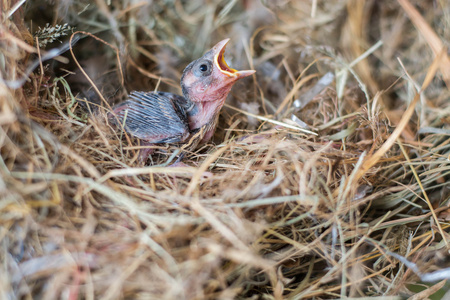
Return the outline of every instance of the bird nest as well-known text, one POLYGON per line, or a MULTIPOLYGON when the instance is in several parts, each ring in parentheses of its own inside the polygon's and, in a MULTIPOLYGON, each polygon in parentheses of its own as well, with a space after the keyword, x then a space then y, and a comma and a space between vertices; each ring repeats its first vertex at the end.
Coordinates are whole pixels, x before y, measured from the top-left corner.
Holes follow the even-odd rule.
POLYGON ((157 1, 67 1, 2 1, 0 31, 0 191, 1 299, 318 299, 372 296, 419 297, 444 297, 449 272, 450 168, 450 62, 446 50, 450 36, 449 4, 444 1, 252 1, 157 1), (179 145, 155 145, 155 152, 147 162, 139 161, 140 141, 110 123, 107 114, 133 90, 182 93, 178 82, 184 67, 220 40, 231 37, 225 57, 231 67, 258 71, 234 86, 219 117, 218 126, 212 141, 193 150, 180 149, 179 145), (184 167, 171 165, 184 150, 184 167))

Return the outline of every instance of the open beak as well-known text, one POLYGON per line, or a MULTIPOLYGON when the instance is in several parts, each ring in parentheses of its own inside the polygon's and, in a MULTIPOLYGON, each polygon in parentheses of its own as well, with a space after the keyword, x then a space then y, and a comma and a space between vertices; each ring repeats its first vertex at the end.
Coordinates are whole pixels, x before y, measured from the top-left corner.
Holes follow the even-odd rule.
POLYGON ((230 39, 229 38, 224 40, 223 40, 218 43, 213 47, 215 55, 214 56, 214 62, 220 71, 225 75, 236 80, 245 77, 249 76, 255 73, 257 71, 253 70, 246 70, 240 71, 230 68, 227 64, 224 58, 224 54, 226 46, 230 39))

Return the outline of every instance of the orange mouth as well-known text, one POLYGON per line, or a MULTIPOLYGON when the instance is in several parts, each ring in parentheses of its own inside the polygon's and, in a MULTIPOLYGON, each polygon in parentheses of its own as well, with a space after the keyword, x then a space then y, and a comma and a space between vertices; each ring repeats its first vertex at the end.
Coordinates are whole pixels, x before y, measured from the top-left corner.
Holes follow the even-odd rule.
POLYGON ((239 71, 235 69, 229 67, 224 58, 225 49, 227 44, 230 39, 226 39, 220 42, 213 48, 216 53, 214 57, 214 62, 219 69, 221 73, 236 80, 253 74, 256 72, 253 70, 249 70, 239 71))
POLYGON ((235 77, 238 71, 229 67, 225 60, 224 55, 227 41, 223 46, 222 48, 215 57, 215 61, 221 72, 231 77, 235 77))

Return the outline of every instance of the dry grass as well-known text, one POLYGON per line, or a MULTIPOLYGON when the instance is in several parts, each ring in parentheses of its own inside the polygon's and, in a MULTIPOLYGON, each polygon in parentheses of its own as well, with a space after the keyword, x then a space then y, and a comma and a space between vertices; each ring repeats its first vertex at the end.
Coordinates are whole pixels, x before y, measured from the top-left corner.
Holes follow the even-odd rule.
POLYGON ((1 248, 0 299, 319 299, 373 296, 399 300, 419 293, 415 298, 442 297, 446 290, 445 281, 425 283, 392 253, 396 253, 416 264, 422 274, 449 268, 450 172, 450 68, 447 48, 450 40, 450 5, 445 1, 377 1, 373 0, 311 1, 132 1, 34 1, 13 3, 7 0, 1 3, 0 44, 0 242, 1 248), (238 83, 227 100, 213 142, 188 155, 184 162, 191 167, 166 167, 178 154, 176 147, 159 146, 151 165, 141 165, 137 158, 139 147, 135 140, 108 125, 106 116, 112 104, 123 100, 131 90, 161 90, 180 93, 179 80, 183 68, 217 41, 231 36, 226 56, 232 67, 257 69, 255 76, 238 83), (32 62, 50 55, 47 51, 67 45, 69 39, 82 38, 60 57, 42 62, 31 72, 32 62), (336 75, 332 84, 316 84, 329 71, 336 75), (311 133, 300 130, 292 115, 306 124, 311 133))

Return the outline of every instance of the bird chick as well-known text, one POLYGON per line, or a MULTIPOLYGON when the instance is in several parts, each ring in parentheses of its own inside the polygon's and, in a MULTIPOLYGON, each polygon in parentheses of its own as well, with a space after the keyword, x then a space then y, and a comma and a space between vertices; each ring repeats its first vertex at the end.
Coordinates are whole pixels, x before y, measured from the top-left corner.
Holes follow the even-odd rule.
MULTIPOLYGON (((168 143, 182 143, 184 148, 194 148, 200 143, 204 143, 211 139, 215 130, 219 113, 234 83, 241 78, 254 74, 254 70, 238 71, 229 67, 224 58, 225 49, 229 39, 225 39, 217 44, 200 58, 189 64, 183 72, 181 79, 181 86, 184 97, 166 92, 132 92, 127 101, 119 104, 113 108, 113 114, 110 118, 125 130, 129 134, 142 140, 145 145, 168 143)), ((145 152, 140 154, 146 159, 149 152, 145 152)))

